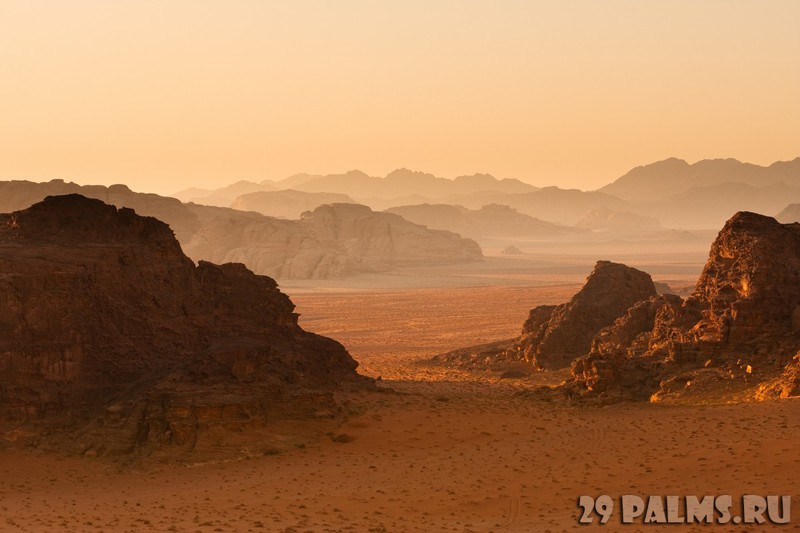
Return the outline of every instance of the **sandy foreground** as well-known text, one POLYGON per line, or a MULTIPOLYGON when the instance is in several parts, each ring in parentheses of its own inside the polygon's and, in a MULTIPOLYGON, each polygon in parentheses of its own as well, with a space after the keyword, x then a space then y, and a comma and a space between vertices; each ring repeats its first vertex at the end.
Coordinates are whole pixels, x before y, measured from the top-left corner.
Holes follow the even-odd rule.
MULTIPOLYGON (((289 289, 305 328, 341 340, 361 363, 361 373, 382 377, 382 392, 342 395, 352 415, 329 435, 310 438, 278 453, 232 462, 187 466, 156 464, 123 467, 102 459, 69 458, 18 452, 0 454, 0 531, 400 531, 511 531, 556 532, 598 528, 578 525, 580 495, 663 495, 792 495, 797 510, 800 463, 800 403, 793 400, 764 403, 675 406, 635 403, 592 408, 530 399, 523 392, 536 385, 559 382, 561 375, 544 374, 516 381, 419 367, 414 361, 452 348, 516 336, 530 306, 564 301, 581 286, 578 279, 548 283, 392 290, 289 289)), ((773 531, 774 525, 621 525, 616 509, 605 531, 773 531)), ((786 529, 800 529, 800 515, 794 516, 786 529)))

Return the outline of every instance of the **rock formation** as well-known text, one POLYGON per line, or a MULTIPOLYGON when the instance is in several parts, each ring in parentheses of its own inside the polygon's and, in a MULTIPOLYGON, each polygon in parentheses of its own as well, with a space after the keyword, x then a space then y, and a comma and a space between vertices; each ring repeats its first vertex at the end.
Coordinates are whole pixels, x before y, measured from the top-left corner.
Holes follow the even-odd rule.
POLYGON ((649 275, 643 272, 625 265, 599 260, 583 287, 569 302, 555 307, 541 306, 534 309, 525 324, 522 336, 518 343, 518 349, 522 352, 524 359, 542 368, 560 368, 568 365, 577 357, 588 353, 593 339, 601 329, 610 325, 633 305, 656 294, 655 288, 649 275))
MULTIPOLYGON (((169 226, 157 220, 77 195, 50 197, 22 211, 0 215, 0 441, 55 447, 81 453, 104 454, 148 453, 159 450, 192 451, 204 445, 206 435, 215 433, 214 442, 231 435, 266 429, 276 419, 336 408, 331 393, 342 386, 366 386, 369 381, 355 373, 357 364, 338 342, 306 332, 298 326, 293 304, 269 277, 255 275, 240 264, 216 265, 201 261, 198 267, 184 255, 169 226)), ((256 453, 259 439, 248 443, 256 453)))
MULTIPOLYGON (((684 301, 677 297, 665 295, 640 303, 595 338, 590 354, 573 363, 571 385, 583 392, 616 394, 631 397, 644 398, 666 391, 676 380, 684 385, 691 382, 691 372, 701 369, 722 370, 722 375, 733 377, 749 374, 749 380, 765 380, 779 372, 800 348, 800 224, 779 224, 774 218, 741 211, 728 221, 712 246, 708 261, 692 295, 684 301)), ((797 361, 789 365, 784 382, 791 381, 797 361)), ((782 392, 792 387, 779 387, 782 392)))
POLYGON ((85 186, 54 180, 48 183, 35 183, 20 181, 0 182, 0 212, 9 212, 25 208, 49 195, 77 193, 120 207, 134 208, 138 214, 155 217, 169 224, 187 255, 195 261, 204 260, 220 263, 241 262, 256 273, 282 279, 323 279, 356 275, 360 273, 390 270, 398 266, 415 266, 477 260, 483 256, 480 248, 472 241, 447 232, 431 231, 395 216, 373 212, 364 206, 349 208, 339 204, 321 210, 318 216, 313 213, 302 220, 281 220, 254 213, 225 208, 182 203, 176 199, 134 192, 123 185, 103 186, 85 186), (322 213, 334 214, 330 221, 338 218, 347 219, 354 212, 359 212, 357 229, 354 225, 351 231, 338 231, 335 238, 324 225, 322 213))
POLYGON ((598 261, 583 287, 569 302, 557 306, 549 305, 539 306, 533 309, 523 326, 522 335, 512 342, 494 343, 488 351, 485 346, 458 350, 436 357, 436 362, 474 368, 489 367, 516 362, 526 362, 541 369, 556 369, 568 367, 573 360, 589 352, 594 338, 602 329, 612 324, 637 302, 656 296, 654 284, 648 274, 628 266, 607 261, 598 261))

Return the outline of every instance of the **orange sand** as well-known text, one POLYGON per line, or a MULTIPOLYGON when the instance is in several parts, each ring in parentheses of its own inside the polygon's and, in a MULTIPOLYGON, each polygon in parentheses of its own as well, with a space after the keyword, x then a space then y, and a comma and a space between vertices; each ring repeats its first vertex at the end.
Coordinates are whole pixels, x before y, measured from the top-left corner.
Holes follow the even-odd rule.
MULTIPOLYGON (((464 345, 515 336, 531 305, 562 302, 580 287, 577 283, 545 287, 506 286, 394 291, 291 291, 305 329, 337 337, 362 363, 362 372, 384 378, 382 386, 396 391, 341 395, 354 414, 337 431, 349 443, 317 438, 284 453, 233 462, 197 466, 153 465, 123 468, 102 459, 63 458, 20 452, 3 452, 0 456, 0 531, 283 531, 287 532, 380 531, 487 531, 554 532, 596 529, 578 525, 578 495, 663 494, 791 494, 798 503, 797 476, 800 471, 800 404, 793 400, 732 405, 674 406, 635 403, 593 408, 551 404, 517 394, 532 385, 558 381, 560 376, 540 375, 525 381, 480 380, 463 372, 455 376, 409 364, 413 360, 464 345)), ((603 531, 772 531, 773 526, 621 526, 616 515, 603 531)), ((800 528, 800 515, 790 527, 800 528)))

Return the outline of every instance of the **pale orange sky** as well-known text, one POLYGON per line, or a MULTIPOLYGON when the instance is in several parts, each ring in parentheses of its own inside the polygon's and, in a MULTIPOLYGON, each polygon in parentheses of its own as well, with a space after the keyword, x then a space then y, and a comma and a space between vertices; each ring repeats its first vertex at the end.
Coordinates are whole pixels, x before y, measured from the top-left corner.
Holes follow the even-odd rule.
POLYGON ((0 179, 65 179, 85 183, 126 183, 136 190, 168 193, 191 186, 218 187, 240 179, 279 179, 297 172, 328 173, 357 168, 378 176, 402 166, 447 177, 479 171, 536 183, 588 189, 600 187, 636 165, 675 156, 692 161, 710 157, 732 157, 763 165, 800 156, 800 2, 791 0, 537 1, 420 0, 154 1, 60 1, 0 0, 0 179))

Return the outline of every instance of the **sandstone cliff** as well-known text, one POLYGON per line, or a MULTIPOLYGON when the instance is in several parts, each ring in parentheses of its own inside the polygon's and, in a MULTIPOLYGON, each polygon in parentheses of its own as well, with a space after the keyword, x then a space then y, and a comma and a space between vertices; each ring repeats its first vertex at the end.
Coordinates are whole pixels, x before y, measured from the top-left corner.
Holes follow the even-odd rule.
MULTIPOLYGON (((158 450, 188 452, 208 444, 208 434, 223 443, 227 434, 263 430, 279 418, 335 408, 331 392, 344 385, 363 386, 369 381, 355 373, 356 363, 339 343, 301 330, 291 302, 269 277, 255 275, 240 264, 195 264, 184 255, 170 228, 160 221, 77 195, 50 197, 25 210, 0 216, 0 440, 94 454, 148 453, 158 450)), ((249 443, 257 453, 258 438, 249 443)))

